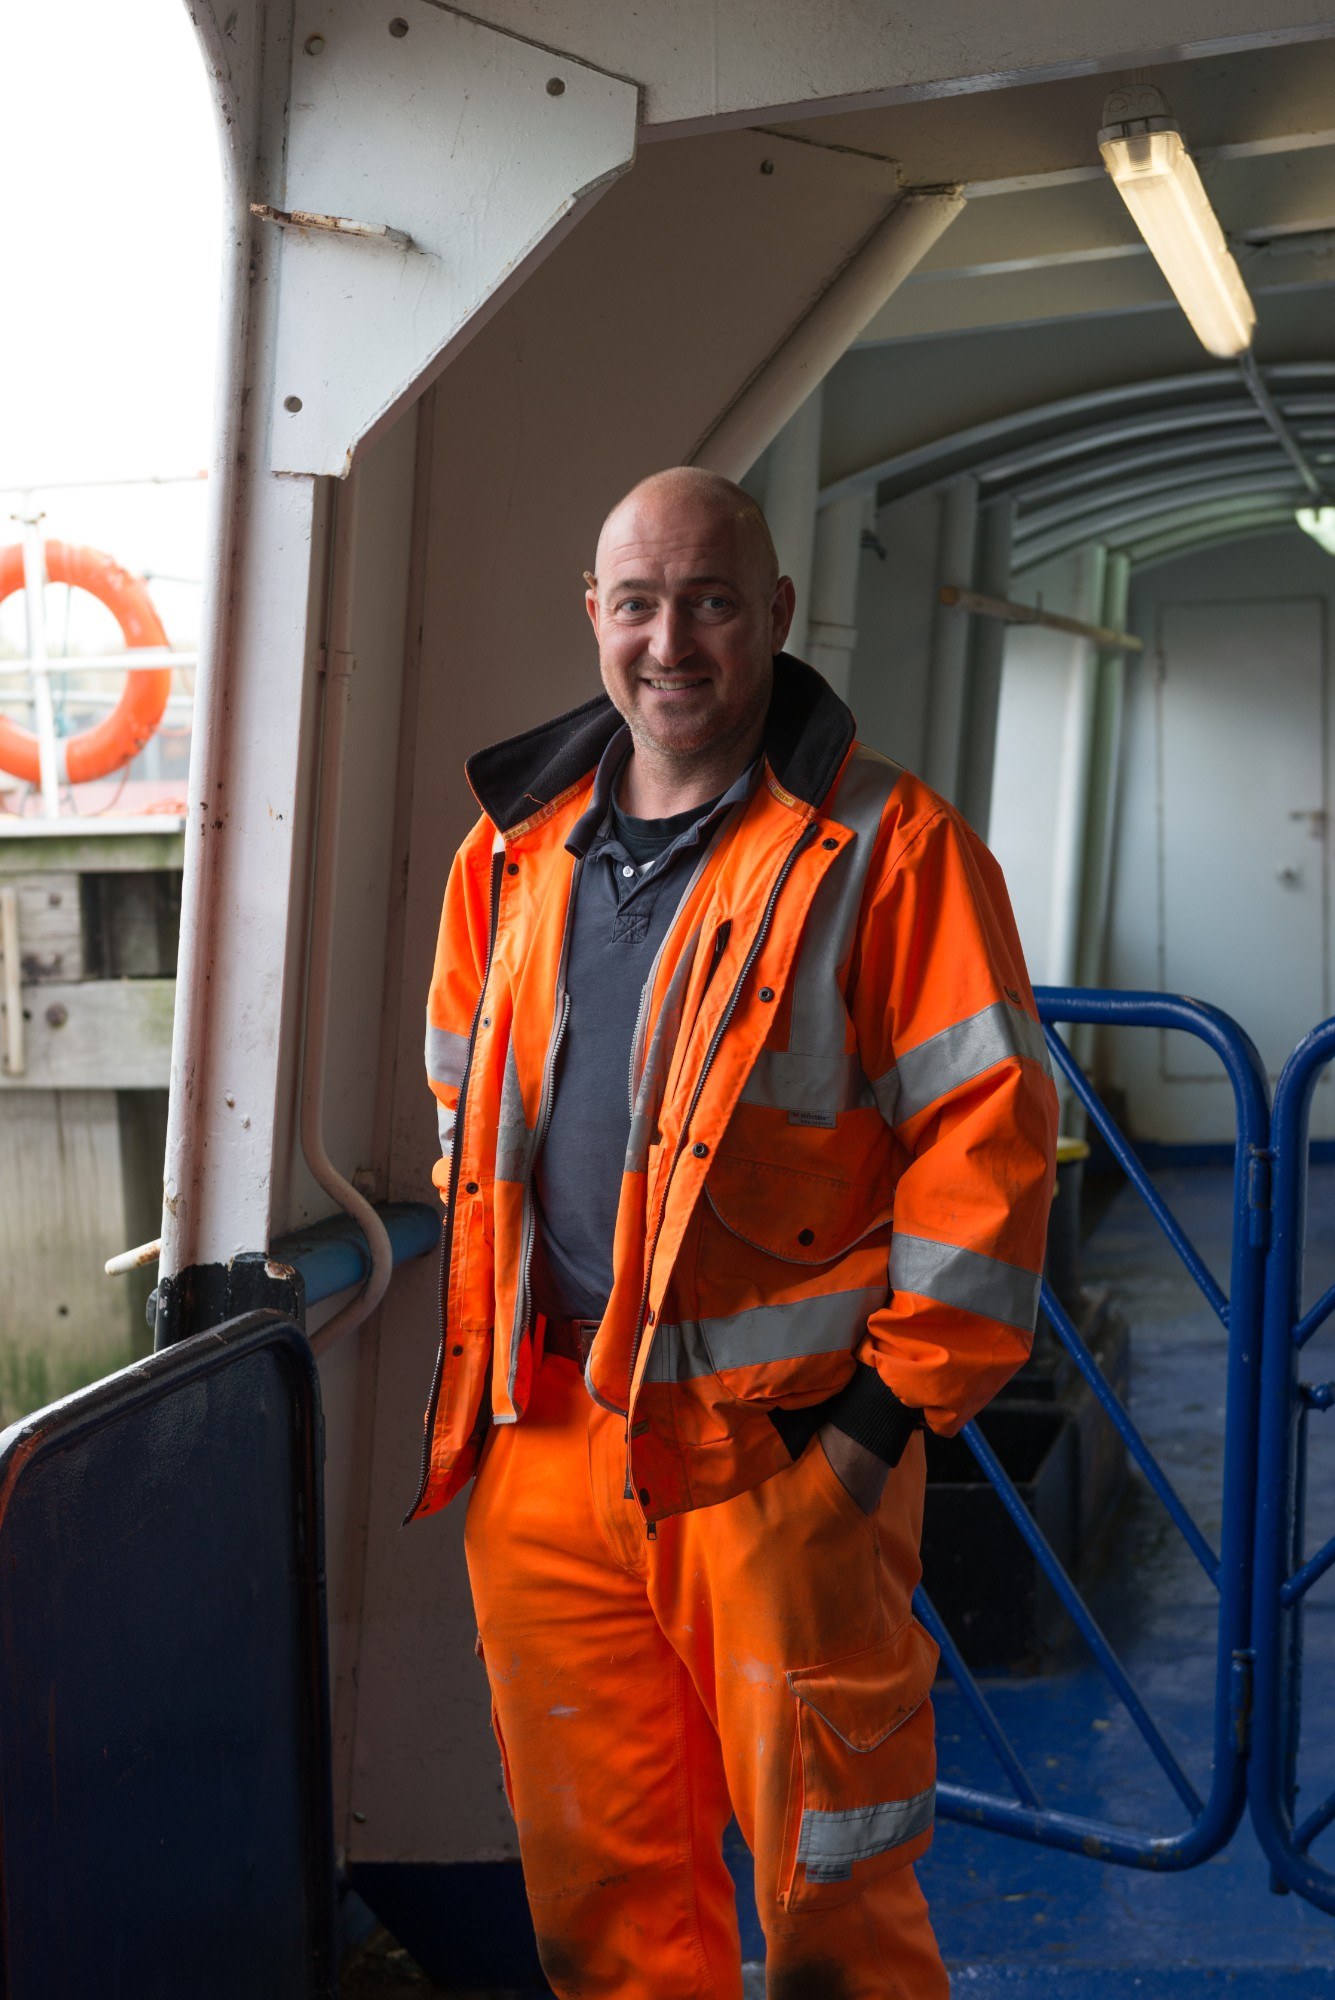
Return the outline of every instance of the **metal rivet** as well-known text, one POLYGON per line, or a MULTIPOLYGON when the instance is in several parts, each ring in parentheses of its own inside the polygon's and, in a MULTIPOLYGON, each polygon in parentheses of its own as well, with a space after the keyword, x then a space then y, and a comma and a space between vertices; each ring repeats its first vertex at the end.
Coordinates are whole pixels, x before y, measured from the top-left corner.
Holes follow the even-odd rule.
POLYGON ((479 1184, 475 1181, 471 1181, 465 1184, 465 1192, 469 1194, 476 1194, 479 1190, 479 1184))
POLYGON ((804 1228, 798 1232, 798 1240, 801 1245, 808 1246, 814 1242, 814 1231, 809 1228, 804 1228))
POLYGON ((768 158, 761 161, 760 166, 760 172, 764 175, 772 175, 775 170, 773 160, 768 158))
POLYGON ((758 998, 763 1002, 768 1003, 773 1001, 774 997, 774 992, 772 988, 765 986, 759 990, 758 998))
POLYGON ((455 1358, 462 1356, 464 1350, 462 1344, 454 1344, 451 1350, 452 1354, 455 1358))
POLYGON ((491 1023, 490 1017, 484 1017, 481 1024, 484 1029, 490 1027, 491 1023))
POLYGON ((389 23, 389 32, 392 37, 400 39, 407 35, 409 31, 409 24, 407 20, 401 17, 395 17, 389 23))
POLYGON ((326 46, 324 35, 317 33, 312 33, 306 40, 304 44, 304 50, 306 54, 313 57, 321 54, 326 46))
POLYGON ((66 1024, 68 1017, 68 1009, 61 1003, 57 1002, 48 1006, 45 1011, 45 1020, 51 1028, 59 1028, 66 1024))
POLYGON ((519 872, 518 864, 514 862, 507 863, 506 871, 508 875, 513 876, 519 872))
POLYGON ((288 395, 284 400, 284 409, 293 414, 300 412, 303 406, 301 397, 294 395, 288 395))
POLYGON ((823 848, 827 850, 834 850, 839 844, 837 839, 833 837, 829 837, 822 841, 823 848))
POLYGON ((651 1308, 647 1314, 647 1322, 650 1326, 656 1323, 656 1314, 655 1310, 651 1308))
POLYGON ((557 97, 564 94, 566 87, 564 80, 559 77, 551 77, 546 84, 546 91, 549 96, 557 97))
POLYGON ((695 1142, 692 1148, 693 1155, 698 1158, 704 1158, 708 1155, 709 1149, 708 1145, 704 1142, 695 1142))
POLYGON ((641 1503, 647 1506, 650 1501, 650 1495, 648 1489, 641 1488, 639 1491, 639 1498, 641 1503))
POLYGON ((224 1098, 225 1105, 229 1108, 234 1108, 235 1104, 235 1099, 234 1094, 227 1092, 224 1098))

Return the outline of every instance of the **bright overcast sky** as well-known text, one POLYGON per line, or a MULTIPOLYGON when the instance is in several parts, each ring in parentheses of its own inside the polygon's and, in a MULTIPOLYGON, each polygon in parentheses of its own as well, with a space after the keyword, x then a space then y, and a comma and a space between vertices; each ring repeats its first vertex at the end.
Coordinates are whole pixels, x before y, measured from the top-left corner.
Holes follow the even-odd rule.
MULTIPOLYGON (((18 539, 16 486, 195 473, 209 464, 221 230, 221 175, 209 85, 184 0, 45 0, 25 6, 0 2, 0 185, 5 195, 5 281, 0 309, 0 361, 5 389, 0 419, 0 544, 18 539)), ((100 547, 153 579, 152 589, 175 644, 189 644, 197 624, 199 589, 166 580, 203 577, 207 491, 196 485, 38 493, 46 535, 100 547)), ((73 649, 97 650, 115 637, 109 621, 80 593, 73 649)), ((15 597, 0 614, 0 639, 21 650, 21 600, 15 597)))
POLYGON ((0 338, 5 393, 0 425, 0 484, 192 471, 208 463, 219 266, 221 183, 210 91, 184 0, 45 0, 0 7, 0 182, 5 191, 5 283, 0 338))

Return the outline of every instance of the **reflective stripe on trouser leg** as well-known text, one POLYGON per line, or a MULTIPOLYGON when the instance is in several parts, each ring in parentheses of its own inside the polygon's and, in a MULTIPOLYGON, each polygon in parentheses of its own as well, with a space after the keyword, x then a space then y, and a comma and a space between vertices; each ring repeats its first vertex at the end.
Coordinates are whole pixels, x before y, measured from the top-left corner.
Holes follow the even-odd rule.
POLYGON ((930 1837, 934 1768, 930 1698, 936 1649, 910 1616, 917 1575, 925 1458, 916 1437, 888 1481, 874 1520, 864 1516, 844 1491, 816 1439, 797 1462, 755 1488, 720 1504, 660 1521, 648 1560, 651 1601, 717 1719, 732 1803, 755 1859, 756 1904, 767 1939, 770 1991, 818 1994, 839 2000, 947 2000, 948 1983, 911 1865, 930 1837))

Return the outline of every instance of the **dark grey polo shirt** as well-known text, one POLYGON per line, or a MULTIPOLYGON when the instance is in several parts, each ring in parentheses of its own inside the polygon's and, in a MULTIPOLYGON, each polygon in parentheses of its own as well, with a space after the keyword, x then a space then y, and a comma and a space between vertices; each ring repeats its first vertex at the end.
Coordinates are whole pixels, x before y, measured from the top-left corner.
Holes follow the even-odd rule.
POLYGON ((727 812, 750 795, 758 766, 753 765, 712 805, 663 821, 628 820, 613 803, 616 784, 632 746, 625 727, 611 741, 598 766, 591 805, 572 830, 566 846, 581 859, 565 972, 570 1011, 558 1058, 547 1134, 534 1171, 538 1233, 532 1273, 536 1308, 556 1317, 601 1318, 611 1290, 613 1239, 631 1118, 629 1061, 643 990, 669 926, 727 812))

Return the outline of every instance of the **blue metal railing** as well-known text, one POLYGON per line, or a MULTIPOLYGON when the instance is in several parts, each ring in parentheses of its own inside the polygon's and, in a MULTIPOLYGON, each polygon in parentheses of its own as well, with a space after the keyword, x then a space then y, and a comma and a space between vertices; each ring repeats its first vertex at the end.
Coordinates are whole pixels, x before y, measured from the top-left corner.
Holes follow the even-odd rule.
POLYGON ((1335 1819, 1335 1790, 1301 1822, 1296 1822, 1298 1741, 1303 1687, 1302 1628, 1310 1588, 1335 1564, 1335 1536, 1305 1557, 1306 1465, 1309 1418, 1335 1404, 1335 1382, 1304 1386, 1299 1377, 1299 1357, 1335 1309, 1335 1286, 1304 1314, 1302 1306, 1311 1101, 1322 1072, 1335 1057, 1335 1018, 1316 1027, 1294 1050, 1277 1084, 1272 1121, 1274 1222, 1266 1282, 1258 1454, 1253 1621, 1255 1657, 1255 1716, 1248 1800, 1255 1829, 1279 1882, 1335 1915, 1335 1870, 1311 1860, 1311 1844, 1335 1819))
POLYGON ((1224 1847, 1239 1822, 1246 1801, 1247 1719, 1251 1701, 1250 1625, 1261 1319, 1268 1229, 1269 1108, 1266 1075, 1253 1043, 1230 1017, 1202 1003, 1162 994, 1042 988, 1037 997, 1054 1060, 1228 1335, 1220 1549, 1215 1553, 1061 1305, 1045 1285, 1042 1301, 1055 1332, 1218 1594, 1210 1782, 1203 1800, 1170 1748, 1119 1658, 975 1422, 962 1433, 1006 1511, 1184 1807, 1190 1824, 1178 1833, 1141 1831, 1043 1806, 987 1699, 923 1592, 918 1593, 917 1614, 942 1645, 948 1669, 1016 1793, 1014 1799, 944 1780, 937 1791, 941 1815, 1125 1866, 1167 1870, 1192 1867, 1224 1847), (1230 1282, 1227 1297, 1068 1049, 1054 1031, 1057 1023, 1181 1030, 1213 1048, 1232 1087, 1236 1118, 1230 1282))

